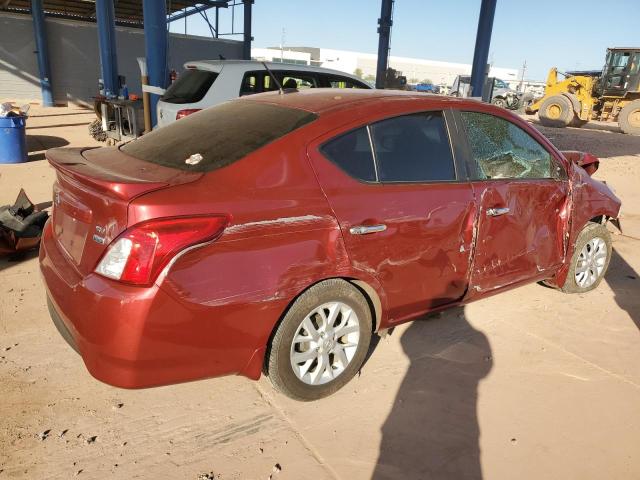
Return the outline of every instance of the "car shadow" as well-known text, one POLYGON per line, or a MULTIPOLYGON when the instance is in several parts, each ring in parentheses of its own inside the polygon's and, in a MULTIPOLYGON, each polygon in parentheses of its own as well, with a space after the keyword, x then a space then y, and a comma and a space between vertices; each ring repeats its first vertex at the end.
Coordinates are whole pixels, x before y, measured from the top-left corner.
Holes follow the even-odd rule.
POLYGON ((373 480, 394 479, 482 479, 479 441, 480 433, 477 415, 478 384, 492 369, 492 353, 490 345, 485 335, 472 327, 467 320, 463 307, 457 307, 440 314, 424 317, 414 322, 401 336, 401 344, 411 363, 396 396, 391 412, 382 427, 382 438, 379 456, 373 476, 373 480))
POLYGON ((27 135, 26 138, 28 154, 28 162, 46 159, 45 158, 45 151, 51 148, 62 147, 68 145, 69 141, 61 137, 46 135, 27 135))
POLYGON ((39 253, 39 251, 37 247, 29 250, 17 252, 10 253, 2 255, 0 253, 0 272, 7 269, 17 265, 19 263, 27 261, 37 257, 39 253))
POLYGON ((612 251, 612 255, 609 267, 605 277, 605 280, 613 291, 615 296, 614 298, 619 307, 628 313, 638 329, 640 330, 640 276, 628 262, 622 257, 615 247, 612 251))

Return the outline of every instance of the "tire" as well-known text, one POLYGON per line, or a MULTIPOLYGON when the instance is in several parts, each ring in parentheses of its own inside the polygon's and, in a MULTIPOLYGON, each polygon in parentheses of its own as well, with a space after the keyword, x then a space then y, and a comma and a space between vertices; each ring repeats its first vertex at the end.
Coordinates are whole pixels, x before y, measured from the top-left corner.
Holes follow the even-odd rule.
POLYGON ((620 127, 624 133, 632 135, 640 135, 640 99, 631 102, 621 109, 618 118, 618 122, 620 127))
POLYGON ((588 120, 584 120, 580 119, 577 115, 574 115, 574 117, 571 122, 570 125, 572 127, 579 128, 583 126, 587 123, 588 123, 588 120))
POLYGON ((561 289, 564 293, 584 293, 594 289, 599 285, 607 271, 611 257, 612 247, 611 237, 609 232, 604 225, 597 223, 589 222, 579 234, 571 261, 571 265, 565 282, 561 289), (584 264, 585 254, 590 248, 595 254, 595 263, 590 264, 587 268, 586 272, 591 272, 596 274, 591 282, 581 283, 580 278, 584 279, 584 276, 576 276, 577 271, 579 274, 578 264, 584 264), (599 256, 599 252, 607 254, 602 261, 598 260, 599 256), (600 245, 594 251, 593 247, 594 243, 600 245))
POLYGON ((97 141, 102 142, 106 141, 107 136, 102 127, 102 123, 100 119, 96 119, 89 124, 88 129, 91 136, 97 141))
POLYGON ((497 97, 493 99, 491 103, 496 106, 499 107, 503 108, 507 108, 507 105, 506 100, 500 97, 497 97))
POLYGON ((347 281, 339 279, 329 279, 321 282, 311 287, 295 300, 277 327, 266 356, 266 373, 275 388, 290 398, 303 401, 312 401, 331 395, 345 385, 358 372, 366 357, 372 336, 372 315, 368 302, 360 291, 347 281), (298 356, 300 361, 295 364, 298 370, 294 371, 294 355, 298 356), (326 319, 335 319, 332 327, 326 319), (340 331, 350 332, 338 337, 340 331), (294 342, 296 338, 310 340, 294 342))
POLYGON ((569 126, 575 116, 572 105, 570 100, 564 96, 560 95, 554 95, 543 101, 538 112, 541 123, 546 126, 553 127, 564 127, 569 126))

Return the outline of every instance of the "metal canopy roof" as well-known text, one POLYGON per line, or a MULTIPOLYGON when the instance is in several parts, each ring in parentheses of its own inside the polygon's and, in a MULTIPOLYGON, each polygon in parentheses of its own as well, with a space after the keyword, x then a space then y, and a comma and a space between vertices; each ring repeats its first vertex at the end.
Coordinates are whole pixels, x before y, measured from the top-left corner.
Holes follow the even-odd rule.
MULTIPOLYGON (((46 15, 87 21, 95 21, 95 0, 43 0, 43 6, 46 15)), ((142 0, 115 0, 115 23, 133 26, 142 26, 143 18, 142 0)), ((208 7, 219 7, 224 8, 228 6, 228 0, 166 0, 167 10, 167 16, 172 14, 197 5, 208 7)), ((30 13, 31 7, 31 0, 0 0, 0 12, 5 11, 17 13, 30 13)))

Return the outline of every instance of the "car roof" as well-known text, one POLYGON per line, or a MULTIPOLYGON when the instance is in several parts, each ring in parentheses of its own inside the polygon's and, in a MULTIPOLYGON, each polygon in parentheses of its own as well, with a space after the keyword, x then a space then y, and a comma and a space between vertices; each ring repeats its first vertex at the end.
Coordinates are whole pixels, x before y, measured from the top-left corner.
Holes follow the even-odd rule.
POLYGON ((440 95, 427 95, 410 91, 371 89, 346 89, 324 88, 314 88, 301 90, 285 91, 284 95, 276 91, 242 97, 240 101, 254 101, 309 111, 321 115, 329 111, 343 110, 352 108, 355 103, 376 101, 413 100, 419 101, 422 106, 431 106, 445 108, 445 105, 478 105, 477 100, 452 97, 440 95))
POLYGON ((265 63, 269 69, 276 71, 291 70, 324 73, 350 78, 366 84, 364 80, 346 72, 331 69, 300 64, 296 64, 275 62, 264 62, 252 60, 195 60, 184 63, 184 68, 187 69, 193 68, 220 72, 223 68, 227 69, 229 68, 244 71, 265 70, 264 65, 265 63))

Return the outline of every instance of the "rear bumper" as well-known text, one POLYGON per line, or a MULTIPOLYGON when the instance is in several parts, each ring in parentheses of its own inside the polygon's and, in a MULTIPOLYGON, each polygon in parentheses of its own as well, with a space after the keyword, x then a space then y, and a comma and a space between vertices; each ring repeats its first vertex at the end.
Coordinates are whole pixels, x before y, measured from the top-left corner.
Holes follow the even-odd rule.
POLYGON ((76 353, 81 354, 76 343, 64 322, 58 313, 51 299, 47 295, 47 305, 50 316, 57 330, 67 343, 76 353))
POLYGON ((234 331, 230 321, 247 316, 247 305, 224 305, 213 307, 191 304, 155 285, 148 288, 127 286, 93 274, 82 277, 59 249, 51 231, 51 225, 47 224, 43 233, 40 252, 40 266, 46 289, 52 319, 61 335, 81 356, 89 372, 100 381, 122 388, 142 388, 239 373, 254 378, 259 377, 263 357, 254 355, 265 345, 251 335, 237 335, 237 322, 234 331))

